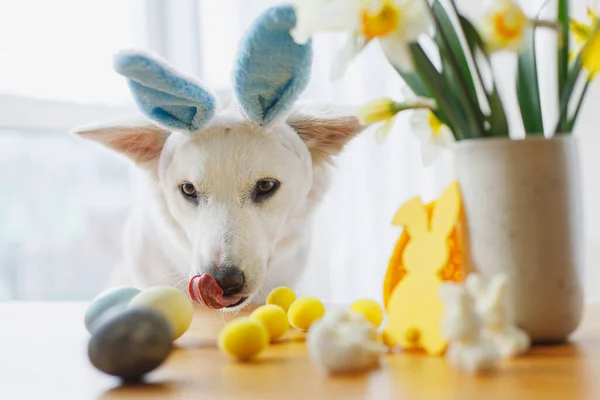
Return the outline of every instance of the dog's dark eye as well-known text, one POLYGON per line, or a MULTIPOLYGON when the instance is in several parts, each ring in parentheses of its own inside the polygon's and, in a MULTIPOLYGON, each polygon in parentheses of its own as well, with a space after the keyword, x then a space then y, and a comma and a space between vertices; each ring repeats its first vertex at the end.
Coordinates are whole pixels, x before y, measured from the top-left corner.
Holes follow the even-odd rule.
POLYGON ((276 192, 280 185, 280 182, 274 179, 261 179, 256 183, 255 188, 253 192, 253 198, 255 202, 260 202, 272 196, 276 192))
POLYGON ((194 185, 188 182, 187 182, 180 184, 180 189, 183 196, 190 200, 196 200, 197 196, 197 191, 194 185))
POLYGON ((264 179, 266 180, 261 180, 257 182, 257 188, 259 192, 264 194, 273 191, 276 187, 278 183, 277 181, 269 179, 264 179))

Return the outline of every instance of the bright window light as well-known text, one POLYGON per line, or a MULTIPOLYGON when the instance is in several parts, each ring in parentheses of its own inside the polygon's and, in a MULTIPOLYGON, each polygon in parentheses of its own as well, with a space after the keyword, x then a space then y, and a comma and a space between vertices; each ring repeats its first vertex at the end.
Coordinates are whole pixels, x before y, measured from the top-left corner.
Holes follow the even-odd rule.
POLYGON ((89 1, 71 0, 57 0, 47 1, 21 0, 17 1, 4 1, 0 3, 0 82, 0 93, 46 99, 82 102, 121 103, 129 99, 126 86, 112 68, 112 55, 119 49, 142 45, 142 33, 140 27, 143 16, 138 7, 141 0, 130 1, 116 0, 89 1))

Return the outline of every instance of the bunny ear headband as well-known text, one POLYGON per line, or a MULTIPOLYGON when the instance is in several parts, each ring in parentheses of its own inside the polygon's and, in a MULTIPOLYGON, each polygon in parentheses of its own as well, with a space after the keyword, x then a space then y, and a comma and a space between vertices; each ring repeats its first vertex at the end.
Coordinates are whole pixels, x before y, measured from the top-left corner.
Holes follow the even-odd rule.
MULTIPOLYGON (((291 5, 273 7, 265 11, 252 25, 242 40, 238 52, 233 75, 233 84, 235 95, 248 119, 266 125, 287 112, 298 98, 308 83, 312 59, 311 42, 304 45, 296 44, 289 33, 296 25, 296 15, 291 5)), ((214 116, 216 103, 214 96, 197 81, 179 74, 165 62, 155 57, 139 51, 125 51, 115 55, 114 66, 116 71, 127 78, 129 87, 138 106, 147 117, 165 128, 187 131, 194 131, 205 127, 214 116)))

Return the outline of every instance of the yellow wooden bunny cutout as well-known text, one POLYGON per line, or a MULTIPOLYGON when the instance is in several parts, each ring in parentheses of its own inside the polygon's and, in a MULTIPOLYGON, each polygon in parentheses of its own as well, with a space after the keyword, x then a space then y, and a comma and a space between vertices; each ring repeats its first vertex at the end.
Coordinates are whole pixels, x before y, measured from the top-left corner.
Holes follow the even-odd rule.
POLYGON ((421 348, 431 355, 440 355, 446 350, 447 342, 441 331, 441 323, 443 312, 443 305, 439 296, 441 281, 439 272, 448 262, 450 253, 448 239, 459 220, 461 213, 460 195, 457 183, 453 182, 435 203, 430 218, 425 206, 418 197, 407 202, 399 209, 394 218, 393 224, 403 226, 408 233, 409 238, 402 255, 402 263, 407 273, 396 286, 389 300, 388 307, 389 324, 386 328, 386 333, 394 342, 406 349, 421 348))

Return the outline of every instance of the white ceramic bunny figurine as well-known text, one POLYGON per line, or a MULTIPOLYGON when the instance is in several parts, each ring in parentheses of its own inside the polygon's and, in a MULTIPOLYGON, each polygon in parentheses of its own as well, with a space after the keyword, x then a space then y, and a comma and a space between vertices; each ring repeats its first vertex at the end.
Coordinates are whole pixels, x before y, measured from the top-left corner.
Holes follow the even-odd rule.
POLYGON ((483 321, 477 311, 474 299, 470 296, 463 284, 451 283, 444 283, 441 289, 441 296, 445 306, 445 310, 442 325, 443 334, 450 343, 445 356, 453 367, 472 373, 495 370, 501 358, 494 343, 491 339, 483 335, 482 328, 483 321))
POLYGON ((530 338, 526 333, 514 325, 510 319, 506 304, 506 300, 507 276, 499 274, 493 277, 487 285, 479 273, 471 273, 467 278, 465 284, 468 292, 476 301, 476 305, 477 311, 483 323, 484 335, 493 340, 502 358, 513 357, 523 353, 529 349, 530 345, 530 338))

